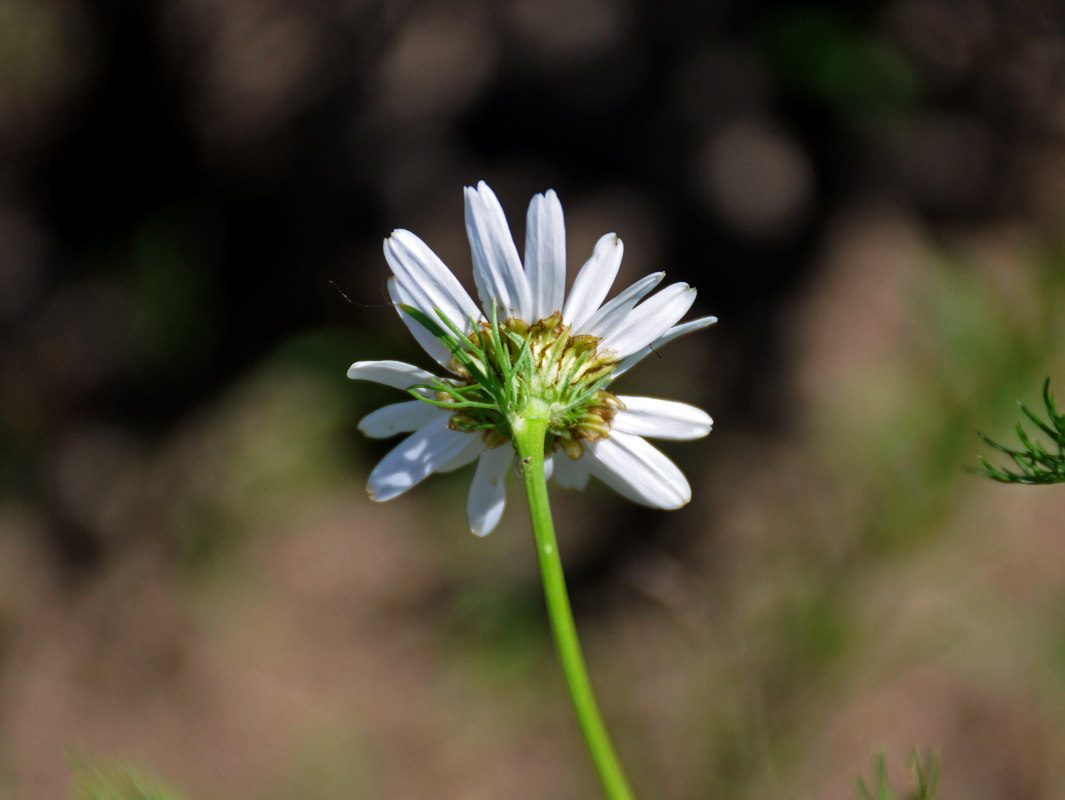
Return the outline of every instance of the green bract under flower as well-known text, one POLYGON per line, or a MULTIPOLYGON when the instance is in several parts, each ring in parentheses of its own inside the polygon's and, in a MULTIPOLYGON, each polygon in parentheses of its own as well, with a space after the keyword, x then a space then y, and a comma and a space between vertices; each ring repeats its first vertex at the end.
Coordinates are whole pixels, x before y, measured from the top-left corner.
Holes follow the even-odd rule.
POLYGON ((611 421, 620 404, 615 395, 604 390, 618 362, 611 352, 598 352, 599 339, 590 335, 573 335, 558 311, 532 325, 512 317, 501 323, 480 322, 462 341, 446 335, 445 340, 457 344, 449 369, 460 380, 433 386, 435 402, 456 408, 448 424, 452 430, 468 433, 481 431, 489 448, 510 441, 513 422, 524 414, 531 403, 537 403, 547 420, 546 454, 560 447, 573 460, 583 455, 582 441, 608 437, 611 421))

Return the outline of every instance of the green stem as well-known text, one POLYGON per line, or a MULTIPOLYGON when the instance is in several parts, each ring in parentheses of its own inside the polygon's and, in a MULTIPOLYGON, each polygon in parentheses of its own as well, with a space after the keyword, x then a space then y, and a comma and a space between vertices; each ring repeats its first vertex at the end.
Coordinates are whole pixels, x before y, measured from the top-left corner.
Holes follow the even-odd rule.
POLYGON ((520 459, 540 564, 548 612, 556 646, 575 712, 590 755, 606 796, 612 800, 634 800, 634 796, 615 753, 610 737, 602 720, 587 673, 568 597, 552 519, 544 469, 544 448, 547 422, 534 402, 523 417, 512 421, 513 440, 520 459))

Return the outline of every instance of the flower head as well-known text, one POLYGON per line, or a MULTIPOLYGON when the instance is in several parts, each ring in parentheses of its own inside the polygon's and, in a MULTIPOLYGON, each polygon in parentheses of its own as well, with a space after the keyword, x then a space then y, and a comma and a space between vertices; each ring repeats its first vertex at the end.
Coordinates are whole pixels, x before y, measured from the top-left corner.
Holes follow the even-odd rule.
POLYGON ((643 300, 661 281, 665 273, 650 274, 604 304, 619 268, 624 246, 615 233, 602 236, 565 297, 565 233, 561 205, 553 190, 534 197, 528 209, 524 268, 500 205, 491 189, 483 182, 465 189, 466 220, 480 309, 441 260, 412 232, 397 229, 384 243, 385 257, 394 274, 389 281, 389 295, 414 337, 447 374, 443 378, 407 364, 391 361, 358 361, 348 369, 348 378, 373 381, 408 391, 415 399, 383 407, 364 418, 358 426, 367 436, 378 438, 409 433, 372 471, 367 486, 371 499, 385 501, 398 496, 434 472, 445 472, 478 461, 467 505, 470 528, 484 536, 496 527, 505 506, 505 477, 516 456, 511 443, 511 428, 524 414, 535 413, 546 419, 545 468, 565 488, 583 489, 591 474, 634 502, 665 509, 679 508, 690 500, 690 486, 678 467, 644 438, 693 439, 707 435, 713 423, 703 410, 675 401, 611 394, 608 385, 653 350, 678 337, 715 323, 716 317, 704 317, 678 324, 695 299, 696 290, 683 283, 672 284, 643 300))

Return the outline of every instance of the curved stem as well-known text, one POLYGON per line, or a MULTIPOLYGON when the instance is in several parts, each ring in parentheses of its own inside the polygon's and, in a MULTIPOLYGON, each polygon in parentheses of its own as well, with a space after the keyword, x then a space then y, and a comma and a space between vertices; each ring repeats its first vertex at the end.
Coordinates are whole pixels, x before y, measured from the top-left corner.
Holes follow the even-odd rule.
POLYGON ((611 800, 634 800, 634 796, 618 760, 606 728, 602 721, 586 669, 568 597, 551 514, 544 470, 544 446, 547 423, 533 407, 523 417, 512 421, 513 440, 520 459, 540 565, 549 617, 558 654, 579 725, 605 794, 611 800))

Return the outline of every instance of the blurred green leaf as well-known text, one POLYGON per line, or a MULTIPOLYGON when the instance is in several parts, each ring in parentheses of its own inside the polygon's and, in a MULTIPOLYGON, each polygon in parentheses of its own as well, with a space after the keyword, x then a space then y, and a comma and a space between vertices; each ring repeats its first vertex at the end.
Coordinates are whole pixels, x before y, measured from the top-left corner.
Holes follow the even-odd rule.
POLYGON ((764 27, 763 41, 768 57, 782 83, 797 92, 811 95, 825 102, 845 116, 856 117, 896 115, 909 111, 916 103, 918 92, 917 78, 913 67, 894 47, 835 11, 818 6, 804 6, 785 9, 770 17, 764 27))
POLYGON ((539 665, 549 636, 539 597, 533 593, 510 592, 489 586, 467 587, 455 597, 449 620, 449 639, 457 646, 462 659, 467 665, 476 667, 483 676, 507 685, 526 680, 539 665))
MULTIPOLYGON (((912 791, 905 795, 906 800, 935 800, 938 789, 940 766, 939 757, 935 755, 924 758, 916 750, 912 757, 912 764, 915 786, 912 791)), ((888 783, 885 754, 881 751, 874 756, 873 763, 872 788, 860 777, 856 779, 855 788, 858 800, 900 800, 898 796, 888 783)))
POLYGON ((209 225, 196 214, 187 212, 170 212, 148 219, 135 233, 132 257, 136 277, 132 326, 134 342, 141 367, 153 381, 180 383, 187 380, 189 375, 205 367, 217 343, 217 299, 212 270, 216 259, 214 237, 209 225))
POLYGON ((72 794, 72 800, 186 800, 186 796, 167 784, 139 769, 126 764, 119 764, 103 767, 84 761, 75 760, 73 764, 75 775, 75 784, 72 794))

